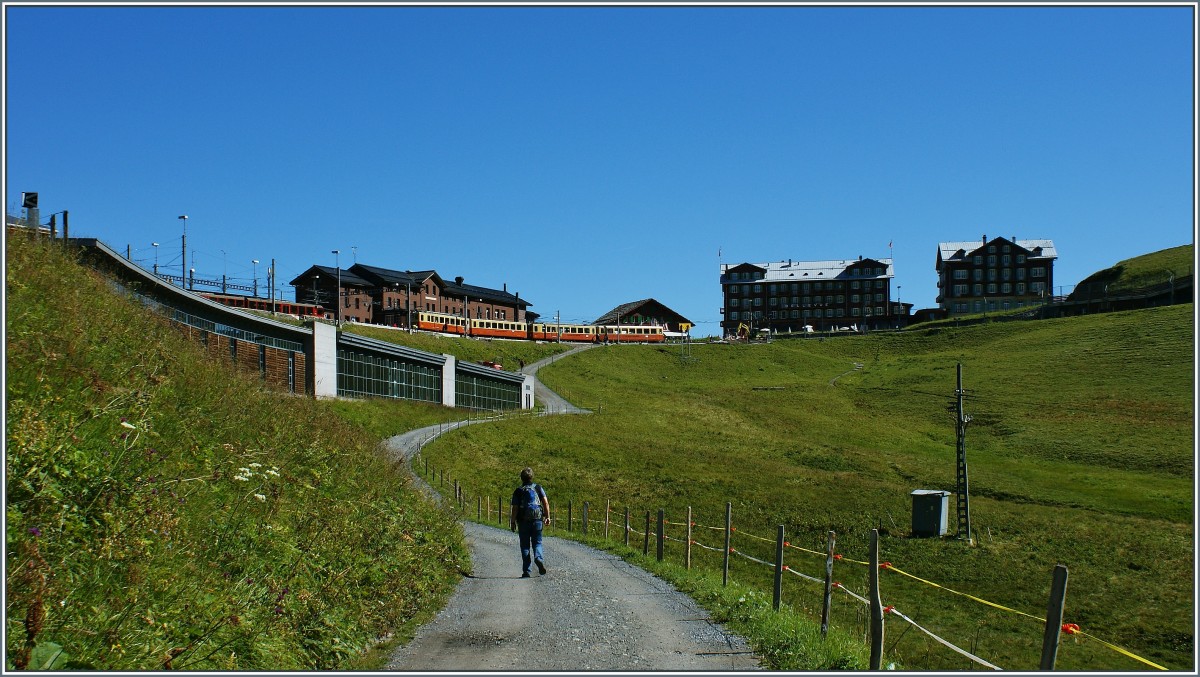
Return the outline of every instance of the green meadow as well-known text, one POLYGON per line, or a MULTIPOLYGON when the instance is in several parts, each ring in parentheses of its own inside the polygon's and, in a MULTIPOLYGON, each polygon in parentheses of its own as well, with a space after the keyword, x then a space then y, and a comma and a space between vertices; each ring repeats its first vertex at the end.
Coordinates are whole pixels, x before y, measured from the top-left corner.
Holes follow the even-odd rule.
MULTIPOLYGON (((1194 358, 1193 305, 1035 322, 1011 322, 761 344, 599 347, 553 364, 539 373, 544 383, 600 413, 472 426, 427 446, 424 457, 474 495, 507 496, 521 467, 531 464, 550 493, 558 533, 565 533, 568 503, 577 531, 584 501, 590 504, 594 539, 606 505, 612 506, 610 540, 619 540, 627 507, 636 530, 644 531, 646 511, 666 510, 667 520, 681 525, 692 507, 698 542, 720 549, 725 506, 732 503, 736 550, 772 562, 777 525, 783 525, 790 545, 823 552, 829 530, 846 560, 866 561, 870 530, 881 531, 881 559, 940 588, 893 571, 882 572, 881 597, 922 627, 1004 669, 1037 669, 1052 571, 1060 563, 1070 570, 1064 622, 1077 624, 1084 634, 1063 637, 1056 667, 1066 670, 1153 670, 1113 646, 1171 670, 1191 669, 1194 658, 1194 358), (955 497, 949 497, 948 538, 911 538, 911 490, 956 488, 954 394, 959 363, 964 380, 972 543, 956 539, 955 497), (1005 609, 969 599, 946 589, 977 597, 1005 609)), ((911 669, 957 670, 982 667, 889 616, 884 659, 911 669)), ((790 575, 784 582, 784 606, 819 623, 823 586, 790 575)), ((865 634, 866 610, 846 594, 835 596, 832 623, 845 632, 865 634)), ((730 577, 771 595, 771 568, 734 556, 730 577)), ((867 567, 843 560, 835 566, 835 580, 865 596, 867 567)), ((825 559, 790 547, 785 562, 798 573, 823 577, 825 559)), ((719 576, 722 554, 694 547, 693 570, 719 576)), ((668 526, 667 560, 682 562, 684 528, 668 526)))

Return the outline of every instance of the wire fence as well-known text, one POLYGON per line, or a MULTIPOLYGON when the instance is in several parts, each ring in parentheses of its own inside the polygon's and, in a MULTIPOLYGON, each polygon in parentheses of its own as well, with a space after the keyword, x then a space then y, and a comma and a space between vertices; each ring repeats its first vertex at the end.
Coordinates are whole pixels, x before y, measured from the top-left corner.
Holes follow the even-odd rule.
MULTIPOLYGON (((1037 624, 1043 634, 1041 664, 1043 670, 1053 669, 1062 635, 1089 640, 1104 648, 1155 670, 1169 669, 1122 647, 1084 631, 1079 623, 1062 621, 1066 587, 1066 567, 1060 565, 1055 569, 1056 582, 1062 576, 1061 592, 1052 588, 1046 614, 1030 613, 934 582, 886 561, 856 559, 836 550, 836 534, 829 532, 827 548, 824 552, 796 545, 785 539, 782 524, 774 539, 737 528, 732 519, 731 503, 726 506, 726 525, 708 525, 694 522, 689 506, 685 522, 667 520, 662 509, 655 520, 651 511, 645 511, 643 530, 634 527, 636 519, 628 507, 617 513, 619 521, 614 522, 611 501, 605 501, 601 520, 591 516, 591 502, 584 502, 577 517, 573 499, 567 502, 565 527, 561 522, 562 506, 558 508, 549 530, 612 540, 614 536, 631 548, 640 544, 644 555, 649 555, 653 546, 657 560, 664 561, 669 543, 681 553, 686 567, 691 569, 693 549, 721 556, 723 581, 728 584, 731 562, 738 559, 773 575, 775 583, 773 606, 777 612, 781 607, 783 574, 789 574, 805 586, 825 586, 821 614, 822 637, 828 628, 832 593, 840 593, 869 615, 879 615, 877 627, 867 634, 872 647, 872 669, 879 669, 882 655, 883 617, 891 617, 907 624, 942 647, 986 669, 1004 669, 918 623, 895 605, 882 605, 880 575, 901 577, 953 596, 1037 624), (832 576, 836 566, 845 578, 866 572, 869 580, 866 590, 857 590, 832 576), (824 565, 824 576, 815 576, 798 570, 821 561, 824 565), (768 546, 775 546, 775 556, 769 560, 761 551, 768 546), (800 558, 785 564, 785 552, 800 558)), ((462 485, 424 461, 424 474, 432 487, 452 490, 455 504, 465 518, 469 513, 470 501, 462 485)), ((475 520, 503 526, 509 509, 505 496, 476 495, 475 520)), ((872 530, 872 543, 877 542, 878 530, 872 530)))

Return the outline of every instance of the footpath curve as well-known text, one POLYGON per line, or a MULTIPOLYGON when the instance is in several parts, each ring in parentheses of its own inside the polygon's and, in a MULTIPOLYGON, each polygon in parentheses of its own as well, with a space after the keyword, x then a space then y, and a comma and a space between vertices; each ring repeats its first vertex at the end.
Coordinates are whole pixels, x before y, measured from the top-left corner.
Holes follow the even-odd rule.
MULTIPOLYGON (((544 539, 547 575, 523 579, 516 533, 467 521, 463 528, 472 559, 472 573, 462 580, 441 613, 419 629, 413 640, 393 653, 386 668, 393 670, 424 671, 564 671, 587 670, 628 671, 725 671, 758 669, 759 663, 744 639, 726 631, 690 598, 645 571, 611 555, 572 541, 550 536, 544 539)), ((387 451, 409 463, 424 441, 455 428, 487 421, 475 420, 424 428, 391 438, 384 442, 387 451)), ((536 382, 536 395, 547 414, 586 413, 536 382)), ((524 367, 523 372, 531 374, 562 355, 524 367)), ((417 484, 441 501, 441 496, 415 474, 417 484)))

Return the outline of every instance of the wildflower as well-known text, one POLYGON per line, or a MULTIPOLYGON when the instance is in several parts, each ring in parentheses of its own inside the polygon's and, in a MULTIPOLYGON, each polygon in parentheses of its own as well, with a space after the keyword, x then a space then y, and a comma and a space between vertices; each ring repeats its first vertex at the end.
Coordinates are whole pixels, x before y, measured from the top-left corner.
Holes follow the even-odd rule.
POLYGON ((30 527, 28 530, 29 534, 35 537, 41 537, 41 532, 38 527, 30 527))
POLYGON ((249 477, 240 475, 236 475, 234 478, 235 480, 244 482, 248 482, 250 478, 249 477))
POLYGON ((266 474, 271 475, 277 477, 279 476, 279 474, 275 469, 271 469, 266 471, 266 474))
POLYGON ((262 467, 262 465, 258 463, 251 463, 249 464, 251 468, 258 468, 262 467))
POLYGON ((128 429, 136 430, 136 426, 127 422, 127 421, 123 419, 120 423, 121 426, 128 429))
POLYGON ((261 502, 265 502, 266 500, 266 496, 262 494, 254 494, 255 498, 259 500, 261 502))

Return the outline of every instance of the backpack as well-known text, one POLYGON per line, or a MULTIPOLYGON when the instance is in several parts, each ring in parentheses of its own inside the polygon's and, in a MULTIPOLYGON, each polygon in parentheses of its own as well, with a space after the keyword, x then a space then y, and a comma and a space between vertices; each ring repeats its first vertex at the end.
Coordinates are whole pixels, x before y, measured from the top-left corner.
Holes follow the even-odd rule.
POLYGON ((519 521, 542 521, 542 507, 537 484, 522 485, 516 492, 518 501, 516 513, 519 521))

